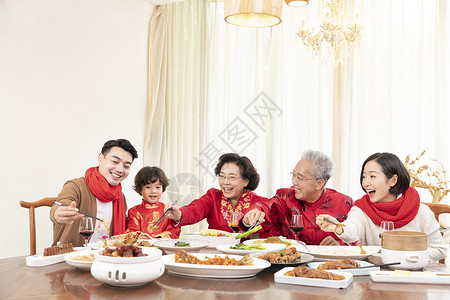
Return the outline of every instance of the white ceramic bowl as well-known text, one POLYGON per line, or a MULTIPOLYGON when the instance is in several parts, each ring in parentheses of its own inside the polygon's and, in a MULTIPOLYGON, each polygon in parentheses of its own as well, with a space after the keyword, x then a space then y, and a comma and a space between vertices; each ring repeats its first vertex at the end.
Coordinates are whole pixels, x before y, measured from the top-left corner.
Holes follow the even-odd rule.
POLYGON ((84 261, 73 259, 80 256, 89 256, 98 252, 98 250, 84 250, 82 251, 77 251, 68 253, 64 255, 64 260, 65 258, 66 263, 79 269, 86 270, 90 270, 91 267, 93 263, 93 261, 84 261))
POLYGON ((148 256, 136 257, 115 257, 100 255, 101 251, 95 253, 95 260, 91 268, 91 273, 93 277, 102 282, 115 286, 136 286, 143 285, 162 276, 165 270, 164 265, 161 260, 162 254, 161 250, 154 247, 144 247, 142 251, 143 253, 148 254, 148 256))
POLYGON ((389 263, 400 262, 400 265, 389 266, 394 269, 404 269, 404 270, 408 269, 415 270, 423 268, 429 264, 429 255, 428 250, 420 251, 408 251, 392 250, 381 248, 381 256, 383 263, 389 263))
POLYGON ((154 242, 153 245, 165 251, 166 254, 173 254, 178 250, 185 250, 185 251, 190 253, 199 252, 200 250, 209 246, 209 243, 205 241, 201 240, 193 239, 161 239, 154 242), (183 247, 175 247, 175 243, 177 243, 178 242, 182 242, 187 243, 191 246, 183 247))

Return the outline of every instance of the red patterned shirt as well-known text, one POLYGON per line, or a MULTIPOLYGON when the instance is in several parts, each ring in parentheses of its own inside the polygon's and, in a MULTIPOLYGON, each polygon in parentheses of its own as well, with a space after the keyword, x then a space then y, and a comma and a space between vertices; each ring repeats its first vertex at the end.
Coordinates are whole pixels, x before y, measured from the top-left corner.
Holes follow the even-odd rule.
POLYGON ((299 200, 295 198, 295 192, 293 188, 278 189, 275 196, 271 199, 268 206, 266 201, 261 206, 266 215, 267 222, 263 223, 263 227, 272 227, 271 231, 288 238, 295 239, 295 235, 290 229, 290 221, 293 213, 301 214, 303 216, 304 228, 298 235, 298 239, 308 244, 317 245, 327 236, 331 236, 338 241, 344 244, 334 233, 326 232, 322 231, 319 226, 315 223, 316 216, 322 214, 327 214, 332 216, 341 222, 345 220, 349 211, 353 205, 353 201, 351 197, 347 196, 332 189, 325 189, 320 198, 313 203, 299 200))
POLYGON ((181 229, 173 226, 169 218, 165 218, 159 225, 154 228, 152 227, 156 222, 164 213, 164 204, 160 202, 154 203, 156 204, 151 204, 143 200, 141 204, 133 207, 128 211, 127 223, 126 225, 127 227, 126 232, 135 231, 141 231, 147 233, 152 236, 154 236, 163 232, 167 232, 170 234, 170 238, 178 238, 180 233, 181 229))

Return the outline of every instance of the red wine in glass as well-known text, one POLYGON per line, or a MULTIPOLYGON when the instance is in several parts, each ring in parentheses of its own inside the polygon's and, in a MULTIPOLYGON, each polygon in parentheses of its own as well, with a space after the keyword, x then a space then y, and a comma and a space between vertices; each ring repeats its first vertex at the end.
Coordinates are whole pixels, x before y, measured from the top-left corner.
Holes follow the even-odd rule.
POLYGON ((83 246, 87 247, 88 241, 94 232, 93 222, 92 218, 88 217, 84 217, 80 219, 79 228, 79 232, 85 240, 85 245, 83 246))
POLYGON ((302 231, 304 228, 302 215, 298 214, 293 214, 291 219, 290 226, 291 230, 293 231, 295 236, 297 237, 298 233, 302 231))

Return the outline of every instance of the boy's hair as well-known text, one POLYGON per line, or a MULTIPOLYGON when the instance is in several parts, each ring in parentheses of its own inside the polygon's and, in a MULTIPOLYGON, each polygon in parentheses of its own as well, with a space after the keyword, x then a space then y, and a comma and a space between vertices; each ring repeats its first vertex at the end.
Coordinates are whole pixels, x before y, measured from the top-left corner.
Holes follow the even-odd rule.
POLYGON ((133 160, 137 158, 138 154, 136 150, 128 140, 124 139, 119 139, 115 140, 110 140, 105 143, 101 150, 101 153, 105 156, 110 152, 111 148, 115 147, 119 147, 128 152, 132 155, 133 160))
POLYGON ((163 187, 163 192, 164 192, 169 184, 169 180, 165 174, 163 170, 158 167, 152 167, 146 166, 139 170, 135 177, 133 189, 138 193, 141 194, 142 188, 146 185, 148 184, 157 182, 159 180, 163 187))

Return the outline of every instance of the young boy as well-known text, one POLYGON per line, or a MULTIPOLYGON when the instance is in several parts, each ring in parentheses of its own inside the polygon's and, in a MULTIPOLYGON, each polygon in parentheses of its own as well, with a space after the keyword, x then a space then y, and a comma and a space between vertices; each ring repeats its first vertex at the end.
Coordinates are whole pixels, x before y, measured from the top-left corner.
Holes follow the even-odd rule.
POLYGON ((156 221, 164 214, 164 204, 159 201, 162 195, 169 183, 169 181, 162 169, 155 167, 151 167, 145 166, 137 174, 135 178, 134 190, 140 194, 143 198, 142 204, 129 208, 127 220, 126 232, 137 231, 141 231, 147 233, 151 236, 155 237, 170 238, 178 238, 181 230, 182 229, 172 226, 169 218, 165 218, 159 225, 155 226, 156 221))

